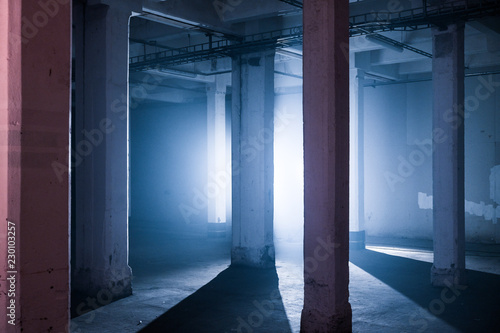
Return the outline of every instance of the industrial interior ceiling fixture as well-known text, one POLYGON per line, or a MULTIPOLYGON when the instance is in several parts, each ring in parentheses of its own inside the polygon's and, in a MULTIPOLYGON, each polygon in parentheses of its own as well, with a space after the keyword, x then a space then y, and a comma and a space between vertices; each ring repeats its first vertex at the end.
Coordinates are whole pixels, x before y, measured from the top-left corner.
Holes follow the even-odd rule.
POLYGON ((432 54, 411 46, 407 44, 399 42, 395 40, 377 33, 375 34, 368 34, 364 37, 370 41, 380 45, 398 52, 402 52, 406 49, 411 51, 429 58, 432 58, 432 54))
POLYGON ((161 66, 172 66, 226 57, 231 57, 236 55, 272 49, 282 48, 286 48, 297 45, 302 45, 303 41, 303 33, 302 26, 288 28, 244 36, 241 41, 223 39, 195 45, 132 57, 130 59, 130 71, 139 71, 151 69, 161 66))
MULTIPOLYGON (((372 12, 349 17, 349 26, 350 36, 370 35, 369 40, 397 50, 406 49, 432 59, 432 54, 389 38, 377 33, 387 31, 409 31, 426 29, 432 26, 438 26, 453 21, 470 21, 489 16, 500 16, 500 0, 465 0, 465 1, 446 3, 438 6, 425 3, 423 7, 410 9, 392 13, 384 12, 382 16, 372 12)), ((129 62, 131 71, 140 71, 157 68, 159 66, 172 66, 232 56, 240 54, 262 51, 272 49, 279 49, 302 44, 303 38, 303 26, 297 26, 289 28, 260 33, 241 37, 224 35, 220 40, 169 50, 132 57, 129 62)), ((298 7, 299 1, 291 0, 279 0, 287 3, 294 2, 298 7)))
POLYGON ((365 35, 367 30, 372 33, 376 32, 391 31, 395 30, 402 31, 426 29, 432 26, 442 26, 454 21, 469 21, 488 16, 496 16, 500 15, 500 0, 467 0, 461 1, 442 3, 435 5, 424 2, 422 7, 394 12, 372 12, 350 16, 349 21, 350 36, 365 35))
POLYGON ((279 1, 290 4, 291 5, 299 8, 303 8, 303 3, 301 1, 295 0, 279 0, 279 1))

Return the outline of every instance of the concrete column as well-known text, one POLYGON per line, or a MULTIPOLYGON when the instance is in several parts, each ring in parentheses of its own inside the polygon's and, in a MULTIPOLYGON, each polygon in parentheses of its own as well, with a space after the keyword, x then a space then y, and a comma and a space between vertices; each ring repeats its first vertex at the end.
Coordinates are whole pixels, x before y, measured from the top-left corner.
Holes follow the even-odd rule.
POLYGON ((227 184, 230 180, 226 168, 226 90, 227 84, 225 79, 221 77, 217 77, 214 84, 209 84, 207 88, 207 123, 208 175, 209 189, 213 195, 209 196, 208 209, 208 223, 226 223, 226 194, 227 184))
POLYGON ((464 125, 462 119, 464 100, 464 23, 450 24, 445 30, 433 28, 433 87, 434 91, 433 108, 433 129, 434 141, 433 166, 433 209, 434 231, 434 264, 431 271, 431 281, 434 286, 443 286, 450 284, 458 285, 465 283, 465 248, 464 215, 464 125))
POLYGON ((349 44, 348 27, 349 1, 310 0, 304 2, 304 125, 304 170, 305 174, 304 191, 305 198, 304 273, 304 305, 301 321, 301 332, 352 332, 352 313, 348 298, 349 269, 348 265, 349 255, 349 57, 343 52, 349 44))
MULTIPOLYGON (((5 1, 0 4, 0 218, 3 222, 9 219, 9 198, 8 194, 9 174, 8 162, 9 150, 9 106, 12 102, 10 97, 9 86, 15 82, 9 79, 12 74, 8 70, 16 69, 19 73, 21 68, 20 63, 21 58, 20 55, 10 56, 12 43, 15 50, 20 53, 20 42, 16 45, 9 37, 10 32, 16 23, 20 22, 20 15, 15 16, 9 11, 14 9, 20 12, 21 3, 16 4, 12 7, 10 1, 5 1), (17 60, 17 63, 12 62, 17 60)), ((6 275, 7 267, 7 247, 3 245, 0 249, 0 294, 4 295, 8 294, 6 275)), ((3 244, 7 244, 7 228, 2 226, 0 229, 0 240, 3 244)), ((7 333, 7 322, 8 318, 4 316, 0 320, 0 330, 7 333)), ((7 306, 7 296, 0 298, 0 307, 5 310, 7 306)), ((17 34, 20 35, 20 23, 17 34)), ((16 84, 17 87, 20 83, 20 78, 16 84)))
POLYGON ((349 177, 350 181, 349 191, 350 241, 350 249, 365 249, 365 243, 364 208, 364 110, 364 71, 356 68, 350 70, 350 173, 349 177))
POLYGON ((84 100, 76 104, 75 121, 75 145, 72 150, 72 165, 76 179, 76 213, 75 258, 73 258, 73 290, 76 295, 95 297, 98 307, 131 294, 131 271, 128 265, 128 218, 129 214, 128 199, 128 49, 130 6, 125 2, 110 1, 112 5, 102 4, 89 6, 85 9, 84 28, 84 54, 77 54, 77 62, 83 62, 83 76, 77 78, 77 92, 83 90, 84 100))
POLYGON ((67 332, 69 321, 69 187, 68 164, 70 93, 71 47, 71 6, 69 1, 23 1, 1 1, 0 6, 0 243, 0 279, 2 315, 0 321, 0 332, 67 332), (63 170, 64 176, 58 177, 56 170, 63 170))
POLYGON ((232 264, 260 267, 274 267, 275 259, 273 240, 273 180, 274 176, 273 155, 274 127, 273 121, 274 113, 274 52, 266 52, 243 55, 233 60, 232 87, 232 175, 233 231, 232 264))
MULTIPOLYGON (((22 79, 20 74, 22 70, 21 31, 22 1, 1 1, 0 6, 0 222, 0 279, 0 305, 2 309, 0 320, 0 332, 18 332, 17 327, 20 315, 20 294, 21 286, 19 282, 19 274, 16 274, 15 294, 9 293, 10 283, 7 279, 9 270, 8 263, 8 222, 10 221, 17 224, 16 231, 20 233, 21 205, 20 195, 21 183, 21 141, 20 128, 22 117, 22 79), (12 299, 14 303, 14 312, 11 317, 9 306, 12 299)), ((15 253, 16 259, 20 259, 19 249, 15 248, 15 253)), ((15 237, 16 247, 19 247, 20 237, 15 237)))

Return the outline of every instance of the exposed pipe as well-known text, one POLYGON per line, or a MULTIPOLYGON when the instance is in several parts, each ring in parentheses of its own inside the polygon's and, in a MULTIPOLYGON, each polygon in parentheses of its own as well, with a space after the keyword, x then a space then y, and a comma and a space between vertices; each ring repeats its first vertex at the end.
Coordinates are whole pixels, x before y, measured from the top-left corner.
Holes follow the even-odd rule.
POLYGON ((275 74, 284 75, 282 76, 287 76, 299 79, 303 79, 303 76, 295 74, 288 73, 279 71, 274 71, 275 74))
POLYGON ((217 30, 214 28, 209 28, 198 23, 167 15, 163 13, 147 9, 145 9, 143 14, 137 15, 137 17, 178 28, 188 30, 197 30, 204 33, 209 33, 219 37, 223 37, 229 40, 240 40, 242 36, 238 36, 227 31, 219 31, 224 29, 217 30))
POLYGON ((377 33, 372 33, 365 29, 359 29, 367 34, 365 38, 370 41, 391 49, 398 52, 403 52, 404 48, 408 50, 427 57, 432 59, 432 54, 429 53, 406 44, 377 33))
POLYGON ((374 34, 372 35, 367 35, 366 34, 365 39, 371 42, 379 45, 397 52, 401 53, 405 50, 402 46, 398 45, 395 43, 390 43, 384 40, 378 38, 376 37, 381 35, 377 34, 374 34))
POLYGON ((141 44, 158 47, 161 48, 171 50, 175 49, 175 48, 167 46, 151 41, 147 41, 133 38, 129 38, 129 41, 135 43, 141 44))
POLYGON ((291 5, 302 9, 303 7, 303 3, 297 0, 278 0, 280 1, 291 5))
MULTIPOLYGON (((414 83, 421 82, 432 81, 432 78, 428 77, 430 78, 412 79, 402 80, 390 81, 392 82, 366 83, 365 82, 364 87, 371 87, 388 85, 399 84, 414 83)), ((495 75, 500 74, 500 70, 496 70, 498 71, 489 71, 485 72, 469 73, 464 75, 464 77, 472 77, 486 75, 495 75)))

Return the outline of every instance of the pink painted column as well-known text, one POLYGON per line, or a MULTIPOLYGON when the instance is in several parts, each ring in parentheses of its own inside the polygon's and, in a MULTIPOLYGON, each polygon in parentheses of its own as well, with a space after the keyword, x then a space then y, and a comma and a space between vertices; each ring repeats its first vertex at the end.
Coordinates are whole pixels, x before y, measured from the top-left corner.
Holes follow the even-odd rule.
POLYGON ((352 313, 348 298, 349 269, 348 265, 349 253, 349 59, 342 49, 348 45, 348 27, 349 1, 317 0, 304 1, 304 129, 305 197, 304 272, 305 292, 301 323, 301 332, 350 332, 352 328, 352 313))
MULTIPOLYGON (((8 241, 7 235, 8 221, 19 221, 20 217, 20 167, 19 162, 20 128, 14 124, 21 122, 21 79, 18 74, 21 70, 21 43, 19 38, 21 25, 21 2, 15 1, 1 1, 0 6, 0 245, 0 294, 0 332, 16 332, 16 326, 8 324, 7 307, 12 299, 19 305, 19 292, 17 291, 15 296, 9 298, 9 286, 7 285, 8 241)), ((17 317, 14 317, 14 324, 18 323, 17 317)), ((19 283, 15 286, 19 291, 19 283)))
POLYGON ((68 203, 69 175, 59 180, 53 169, 53 162, 68 163, 69 130, 71 50, 71 5, 69 0, 41 1, 20 1, 11 0, 0 3, 0 133, 0 244, 8 244, 8 249, 3 245, 0 251, 1 275, 0 283, 2 287, 0 332, 67 332, 69 319, 69 207, 68 203), (15 257, 15 261, 5 262, 9 253, 15 257), (6 234, 7 227, 16 234, 6 234))

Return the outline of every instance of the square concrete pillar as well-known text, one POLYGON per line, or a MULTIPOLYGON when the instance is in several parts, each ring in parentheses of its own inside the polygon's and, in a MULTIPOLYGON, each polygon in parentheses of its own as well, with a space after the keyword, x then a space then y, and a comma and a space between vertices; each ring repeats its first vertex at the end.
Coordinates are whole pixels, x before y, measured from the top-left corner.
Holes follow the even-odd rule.
POLYGON ((350 88, 350 166, 349 208, 350 226, 350 249, 365 249, 365 243, 364 206, 364 71, 353 67, 350 71, 350 78, 349 82, 350 88))
POLYGON ((349 259, 349 61, 348 57, 349 35, 348 27, 349 5, 348 1, 312 0, 304 2, 304 59, 304 170, 305 174, 304 187, 305 192, 304 279, 304 306, 301 319, 301 333, 324 332, 350 332, 352 328, 352 313, 348 298, 349 269, 348 265, 349 259))
POLYGON ((0 332, 67 332, 69 323, 69 187, 68 158, 70 108, 71 52, 71 2, 62 0, 41 2, 24 0, 20 1, 9 0, 0 2, 0 245, 0 279, 2 315, 0 321, 0 332), (62 170, 65 175, 58 177, 58 170, 62 170))
POLYGON ((273 185, 274 173, 273 154, 274 132, 274 51, 242 55, 233 60, 232 87, 232 197, 233 207, 232 211, 233 231, 232 264, 259 267, 274 267, 275 257, 273 238, 273 185))
POLYGON ((449 24, 446 29, 436 28, 432 29, 433 39, 433 131, 434 141, 433 164, 433 187, 434 261, 431 273, 432 284, 436 286, 459 285, 465 283, 465 252, 464 185, 464 125, 462 116, 464 108, 464 23, 449 24))
POLYGON ((87 5, 84 12, 82 45, 77 46, 76 63, 76 90, 85 96, 76 103, 75 120, 75 144, 71 151, 72 168, 75 175, 75 186, 76 220, 72 285, 75 295, 82 296, 83 303, 76 302, 76 310, 81 309, 90 310, 131 294, 131 270, 128 264, 128 233, 129 203, 128 183, 129 179, 128 148, 128 114, 129 98, 128 94, 129 20, 133 10, 128 2, 110 1, 111 5, 103 4, 87 5), (90 296, 94 302, 84 301, 90 296))

